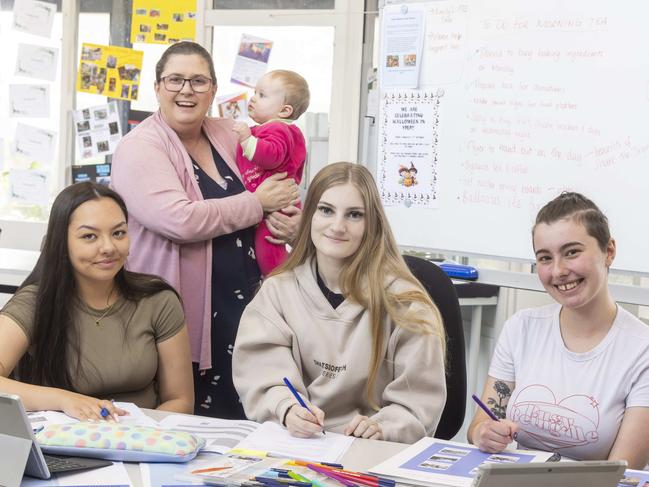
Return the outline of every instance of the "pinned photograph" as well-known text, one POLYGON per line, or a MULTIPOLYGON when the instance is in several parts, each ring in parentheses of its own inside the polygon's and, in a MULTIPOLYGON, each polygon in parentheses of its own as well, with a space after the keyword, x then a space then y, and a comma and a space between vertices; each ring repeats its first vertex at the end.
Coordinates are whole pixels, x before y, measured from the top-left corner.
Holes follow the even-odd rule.
POLYGON ((146 38, 145 35, 141 34, 137 34, 139 35, 136 35, 136 42, 145 42, 146 38))
POLYGON ((131 99, 136 100, 138 97, 139 86, 136 84, 135 84, 131 86, 131 99))
POLYGON ((87 148, 92 146, 92 138, 89 136, 83 136, 81 140, 82 140, 82 144, 84 148, 87 148))
POLYGON ((109 145, 108 141, 101 141, 97 142, 97 151, 100 152, 107 152, 109 149, 109 145))
POLYGON ((136 15, 141 15, 146 16, 147 12, 147 10, 145 9, 136 9, 135 11, 136 15))
POLYGON ((184 18, 184 15, 181 13, 173 13, 172 16, 172 20, 175 22, 182 22, 184 18))
POLYGON ((119 77, 123 80, 138 81, 140 73, 140 69, 133 65, 127 64, 118 68, 119 77))
POLYGON ((157 30, 168 30, 169 28, 169 24, 163 23, 157 23, 156 26, 157 30))
POLYGON ((399 67, 399 56, 397 55, 388 55, 386 58, 386 67, 399 67))
POLYGON ((90 130, 90 123, 89 121, 85 121, 83 122, 78 122, 77 125, 77 130, 78 132, 82 132, 90 130))
POLYGON ((129 85, 122 85, 121 94, 121 98, 128 98, 129 96, 129 85))
POLYGON ((166 34, 156 33, 154 33, 154 40, 159 41, 165 41, 166 39, 166 34))
POLYGON ((116 68, 117 60, 118 59, 114 56, 111 55, 107 56, 106 65, 107 68, 112 68, 110 69, 116 68))
POLYGON ((416 54, 405 54, 404 57, 404 65, 407 66, 416 66, 417 61, 417 57, 416 54))
POLYGON ((108 90, 112 92, 115 91, 116 87, 116 78, 112 78, 112 76, 109 80, 109 85, 108 90))
POLYGON ((82 115, 84 120, 89 120, 90 118, 90 110, 88 109, 83 109, 82 111, 82 115))
POLYGON ((102 48, 96 47, 82 46, 81 60, 95 61, 100 60, 102 56, 102 48))
POLYGON ((140 24, 139 29, 140 32, 142 32, 146 33, 151 32, 151 27, 148 25, 144 24, 140 24))
POLYGON ((110 135, 114 135, 118 133, 119 133, 119 127, 117 122, 110 122, 108 125, 110 135))
POLYGON ((161 12, 160 11, 159 9, 151 9, 149 13, 149 16, 152 17, 160 17, 161 12))
POLYGON ((94 116, 97 120, 101 120, 106 118, 107 116, 107 109, 103 108, 102 109, 94 110, 94 116))
POLYGON ((194 19, 196 17, 196 13, 194 12, 187 12, 187 18, 190 19, 194 19))

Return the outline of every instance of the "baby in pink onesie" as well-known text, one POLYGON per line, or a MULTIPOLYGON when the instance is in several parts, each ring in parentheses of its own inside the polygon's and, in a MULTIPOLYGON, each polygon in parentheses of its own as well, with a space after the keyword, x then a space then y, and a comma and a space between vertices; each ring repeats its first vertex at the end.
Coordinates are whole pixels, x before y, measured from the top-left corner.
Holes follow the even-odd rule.
MULTIPOLYGON (((244 122, 235 122, 234 130, 239 134, 239 143, 237 149, 237 164, 242 176, 245 188, 253 193, 265 179, 274 174, 284 172, 299 185, 306 157, 306 147, 305 140, 299 128, 292 124, 308 107, 310 96, 307 81, 297 73, 286 70, 276 70, 267 73, 259 80, 255 88, 255 92, 248 105, 249 118, 259 124, 250 128, 244 122)), ((271 243, 265 237, 273 237, 263 219, 256 230, 255 239, 255 251, 258 264, 262 274, 267 275, 285 260, 287 254, 285 246, 271 243)))

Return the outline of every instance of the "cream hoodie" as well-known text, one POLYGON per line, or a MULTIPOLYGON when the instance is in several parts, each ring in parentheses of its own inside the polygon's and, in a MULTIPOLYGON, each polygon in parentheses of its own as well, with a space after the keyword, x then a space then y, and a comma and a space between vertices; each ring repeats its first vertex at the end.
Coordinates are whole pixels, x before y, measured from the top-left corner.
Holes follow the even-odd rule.
MULTIPOLYGON (((282 380, 285 375, 302 395, 325 412, 325 429, 340 432, 356 414, 369 416, 380 424, 385 440, 412 443, 425 436, 434 434, 446 401, 445 375, 441 343, 437 337, 412 333, 386 320, 384 328, 384 342, 383 359, 375 385, 374 401, 381 407, 378 411, 373 410, 365 397, 364 391, 371 359, 371 334, 368 311, 360 305, 346 300, 337 309, 333 309, 318 286, 315 273, 314 260, 284 274, 267 279, 242 315, 233 355, 233 379, 248 417, 256 421, 272 420, 281 423, 288 408, 296 402, 282 380)), ((394 291, 407 289, 408 283, 393 281, 389 287, 394 291)))

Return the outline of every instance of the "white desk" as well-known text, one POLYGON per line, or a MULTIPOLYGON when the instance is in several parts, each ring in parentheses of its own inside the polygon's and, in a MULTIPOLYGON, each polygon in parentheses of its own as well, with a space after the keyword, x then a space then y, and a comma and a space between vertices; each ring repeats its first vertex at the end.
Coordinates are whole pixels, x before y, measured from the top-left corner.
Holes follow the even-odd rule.
MULTIPOLYGON (((409 446, 405 444, 375 440, 355 439, 350 448, 343 457, 341 462, 346 468, 357 471, 363 471, 383 461, 409 446)), ((132 487, 142 487, 139 464, 133 463, 124 463, 126 469, 131 480, 132 487)), ((150 416, 159 421, 170 413, 147 409, 143 410, 150 416)))

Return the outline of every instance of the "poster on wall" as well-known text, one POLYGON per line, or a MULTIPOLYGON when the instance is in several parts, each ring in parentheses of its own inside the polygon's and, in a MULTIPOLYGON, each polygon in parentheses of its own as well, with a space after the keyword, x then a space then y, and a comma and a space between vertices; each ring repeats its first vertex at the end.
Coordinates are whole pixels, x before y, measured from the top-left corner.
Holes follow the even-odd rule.
POLYGON ((443 95, 443 90, 432 91, 418 90, 403 90, 383 93, 381 101, 381 113, 379 124, 379 150, 378 185, 383 203, 387 206, 403 205, 407 207, 435 208, 439 206, 437 171, 438 162, 437 151, 440 100, 443 95))
POLYGON ((259 78, 263 76, 267 70, 269 57, 272 49, 273 41, 268 40, 245 34, 243 34, 240 43, 238 53, 236 57, 231 77, 231 82, 254 88, 259 78))
POLYGON ((47 172, 40 170, 36 170, 15 168, 10 170, 9 175, 9 187, 11 199, 27 204, 46 205, 49 199, 48 180, 48 176, 47 172))
POLYGON ((95 164, 75 165, 71 166, 72 176, 73 183, 88 181, 96 182, 101 184, 108 185, 110 184, 111 167, 111 163, 105 163, 103 164, 95 164))
POLYGON ((32 118, 45 117, 49 116, 50 101, 49 90, 49 85, 21 84, 9 84, 9 116, 17 118, 20 117, 32 118))
POLYGON ((15 0, 14 3, 12 29, 30 34, 50 38, 55 14, 57 7, 56 3, 52 3, 35 0, 15 0))
POLYGON ((19 122, 16 126, 12 151, 12 156, 31 162, 50 163, 53 159, 55 154, 56 140, 56 133, 48 130, 20 123, 19 122))
POLYGON ((243 121, 248 118, 247 103, 248 94, 244 92, 239 94, 224 97, 217 101, 219 113, 220 117, 243 121))
POLYGON ((183 40, 194 40, 196 31, 196 20, 197 0, 133 0, 131 32, 131 43, 139 42, 144 43, 169 44, 183 40))
POLYGON ((77 81, 77 91, 85 92, 125 100, 137 100, 139 92, 139 85, 142 66, 143 51, 115 46, 109 46, 83 43, 77 81))
POLYGON ((380 83, 383 88, 393 87, 414 88, 418 87, 421 64, 425 25, 424 7, 415 5, 398 5, 384 8, 382 25, 379 67, 380 65, 380 83))
POLYGON ((51 81, 55 81, 58 64, 58 48, 36 45, 19 43, 16 59, 15 75, 20 76, 51 81))
POLYGON ((74 122, 77 135, 77 143, 82 159, 99 156, 112 154, 122 136, 119 120, 119 116, 116 101, 75 111, 73 113, 74 122))

